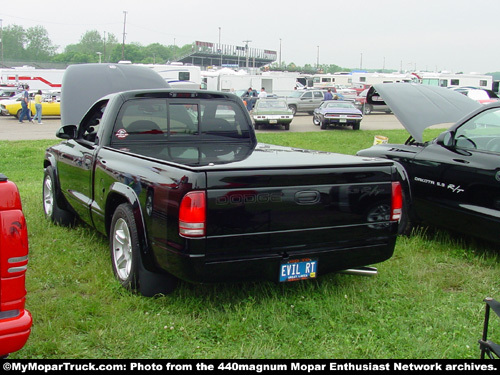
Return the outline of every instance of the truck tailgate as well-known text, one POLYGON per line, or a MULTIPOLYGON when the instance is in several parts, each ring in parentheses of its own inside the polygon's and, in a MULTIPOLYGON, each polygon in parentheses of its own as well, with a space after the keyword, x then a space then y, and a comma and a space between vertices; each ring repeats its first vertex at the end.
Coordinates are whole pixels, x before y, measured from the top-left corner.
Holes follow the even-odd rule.
POLYGON ((389 222, 392 192, 391 166, 386 164, 371 169, 351 167, 262 170, 249 176, 248 172, 233 172, 229 178, 227 173, 209 172, 207 178, 207 260, 225 259, 244 256, 251 257, 276 254, 287 256, 355 247, 386 243, 395 235, 395 226, 389 222))

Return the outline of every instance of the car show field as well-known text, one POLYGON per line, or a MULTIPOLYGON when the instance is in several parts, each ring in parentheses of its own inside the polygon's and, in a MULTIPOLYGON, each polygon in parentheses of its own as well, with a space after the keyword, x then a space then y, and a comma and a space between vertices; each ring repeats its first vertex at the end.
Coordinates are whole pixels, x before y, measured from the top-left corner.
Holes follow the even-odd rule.
MULTIPOLYGON (((13 116, 0 116, 0 140, 26 140, 49 139, 58 139, 55 135, 56 131, 60 128, 61 124, 60 118, 54 117, 43 117, 43 125, 33 124, 26 121, 24 124, 19 124, 18 120, 13 116)), ((394 115, 379 113, 364 117, 361 123, 362 129, 367 130, 404 129, 401 124, 394 115)), ((314 125, 312 121, 313 116, 300 113, 295 115, 290 126, 289 132, 313 132, 322 131, 319 127, 314 125)), ((257 133, 270 132, 284 132, 280 127, 265 125, 261 125, 256 131, 257 133)), ((328 131, 335 131, 342 128, 330 127, 328 131)))
MULTIPOLYGON (((495 281, 499 276, 498 254, 490 244, 423 226, 414 227, 410 237, 398 236, 394 256, 380 265, 380 274, 376 269, 366 268, 366 274, 377 278, 360 278, 336 272, 308 285, 299 282, 297 287, 286 287, 272 282, 232 283, 192 286, 183 281, 170 295, 161 295, 149 302, 141 301, 135 293, 126 294, 116 288, 108 263, 109 249, 103 236, 94 234, 88 226, 80 224, 70 231, 43 223, 40 207, 40 159, 47 147, 54 145, 62 120, 57 117, 45 117, 42 125, 18 122, 14 116, 0 116, 0 147, 12 163, 6 170, 19 185, 21 194, 26 202, 27 221, 30 228, 34 267, 29 270, 34 275, 26 280, 31 310, 34 315, 34 332, 22 351, 12 354, 13 358, 33 358, 42 355, 46 358, 130 358, 139 352, 145 358, 163 357, 220 358, 227 356, 243 358, 292 358, 298 347, 305 358, 477 358, 482 319, 482 299, 496 293, 495 281), (275 346, 296 334, 301 337, 293 340, 289 349, 275 346), (440 351, 445 332, 454 332, 444 350, 440 351), (116 313, 125 325, 118 329, 114 323, 116 313), (58 301, 47 306, 44 301, 56 295, 58 301), (37 319, 41 311, 54 319, 37 319), (51 259, 46 258, 46 248, 51 248, 51 259), (312 318, 316 330, 307 328, 312 318), (71 340, 76 328, 79 340, 71 340), (323 343, 320 349, 313 343, 319 340, 323 343), (169 343, 168 349, 162 346, 166 339, 169 343), (146 332, 140 338, 136 331, 146 332), (134 338, 125 343, 123 337, 134 338), (68 301, 74 308, 67 310, 68 301), (352 332, 358 334, 353 342, 352 332), (333 328, 336 337, 330 337, 333 328)), ((405 128, 395 115, 386 113, 364 114, 357 132, 333 123, 321 131, 309 113, 297 111, 287 132, 272 122, 254 127, 259 142, 311 150, 352 154, 383 139, 393 145, 404 144, 405 128)), ((297 258, 282 265, 281 271, 286 279, 316 274, 317 259, 297 258)), ((340 198, 363 191, 352 187, 338 192, 340 198)), ((347 212, 354 207, 351 203, 336 205, 332 200, 331 211, 334 205, 347 212)), ((448 126, 440 124, 432 128, 434 138, 448 126)), ((371 216, 379 222, 386 213, 377 211, 371 216)), ((372 222, 368 227, 374 229, 382 224, 372 222)), ((120 152, 130 153, 130 149, 121 148, 120 152)), ((370 154, 363 161, 374 161, 370 154)), ((364 191, 369 195, 379 193, 375 191, 364 191)), ((112 133, 120 139, 121 132, 112 133)), ((147 134, 159 134, 148 129, 147 134)))

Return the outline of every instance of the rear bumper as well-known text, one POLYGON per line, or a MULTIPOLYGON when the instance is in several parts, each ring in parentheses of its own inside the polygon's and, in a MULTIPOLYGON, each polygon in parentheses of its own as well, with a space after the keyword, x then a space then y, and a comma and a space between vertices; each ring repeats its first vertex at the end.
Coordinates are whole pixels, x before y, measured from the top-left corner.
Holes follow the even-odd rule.
POLYGON ((0 312, 0 357, 19 350, 24 346, 28 339, 31 331, 32 321, 32 317, 28 309, 11 314, 15 316, 7 316, 3 319, 0 312))
POLYGON ((361 121, 361 119, 345 119, 329 118, 325 118, 323 122, 325 122, 329 124, 342 125, 350 125, 355 124, 361 121))
POLYGON ((320 277, 326 274, 343 270, 375 264, 387 260, 393 255, 396 238, 395 236, 384 243, 347 248, 327 249, 316 249, 312 251, 304 251, 290 252, 286 254, 280 253, 273 253, 261 254, 257 257, 249 255, 245 257, 232 258, 228 257, 213 259, 202 256, 191 257, 179 254, 169 253, 166 260, 169 266, 165 267, 168 272, 181 279, 189 282, 200 283, 253 281, 266 281, 279 282, 281 264, 289 260, 316 259, 318 263, 317 275, 320 277))

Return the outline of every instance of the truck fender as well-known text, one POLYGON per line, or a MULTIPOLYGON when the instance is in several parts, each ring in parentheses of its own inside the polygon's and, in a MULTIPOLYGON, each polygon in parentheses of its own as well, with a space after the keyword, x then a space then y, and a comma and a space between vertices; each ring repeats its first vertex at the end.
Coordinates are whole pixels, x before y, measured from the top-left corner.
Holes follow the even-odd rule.
MULTIPOLYGON (((141 248, 144 253, 146 253, 148 248, 147 233, 141 206, 136 192, 129 186, 119 182, 114 182, 110 187, 109 192, 109 196, 113 196, 113 193, 117 194, 124 198, 127 202, 131 204, 133 211, 134 215, 138 228, 137 228, 141 244, 141 248)), ((113 204, 113 212, 109 212, 109 220, 106 221, 110 223, 113 215, 114 209, 119 205, 113 204)), ((112 202, 107 201, 106 212, 109 206, 112 202)))
POLYGON ((55 196, 58 206, 66 210, 73 211, 67 202, 60 188, 59 177, 58 173, 57 162, 53 154, 46 153, 44 161, 44 169, 51 166, 53 170, 54 176, 55 191, 59 193, 55 196))
MULTIPOLYGON (((118 194, 125 200, 131 204, 137 226, 137 230, 141 247, 139 267, 139 290, 142 295, 151 297, 160 294, 169 294, 175 287, 177 281, 172 275, 160 272, 154 267, 153 262, 149 254, 146 228, 141 206, 136 192, 129 186, 115 181, 110 188, 110 196, 118 194)), ((117 199, 113 203, 107 202, 112 205, 115 209, 119 204, 124 203, 122 199, 117 199)), ((111 221, 112 212, 108 212, 110 217, 109 222, 111 221)))

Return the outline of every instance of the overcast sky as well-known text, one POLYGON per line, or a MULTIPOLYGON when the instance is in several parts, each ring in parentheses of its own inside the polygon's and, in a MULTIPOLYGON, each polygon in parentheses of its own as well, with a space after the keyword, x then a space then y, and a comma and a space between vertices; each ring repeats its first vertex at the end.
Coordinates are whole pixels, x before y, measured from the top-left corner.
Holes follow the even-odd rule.
POLYGON ((249 47, 280 51, 280 38, 282 60, 287 63, 315 65, 319 56, 319 64, 334 64, 347 68, 420 70, 483 73, 500 71, 499 24, 500 0, 318 0, 312 1, 252 0, 243 1, 225 0, 200 1, 196 0, 86 0, 82 1, 52 0, 48 1, 32 0, 14 1, 1 1, 0 18, 4 27, 14 24, 27 28, 40 25, 46 28, 53 43, 62 51, 67 44, 78 43, 85 31, 96 30, 114 34, 122 42, 125 16, 126 43, 137 42, 144 46, 152 43, 184 45, 197 41, 218 43, 219 35, 222 44, 244 45, 243 41, 250 40, 249 47))

